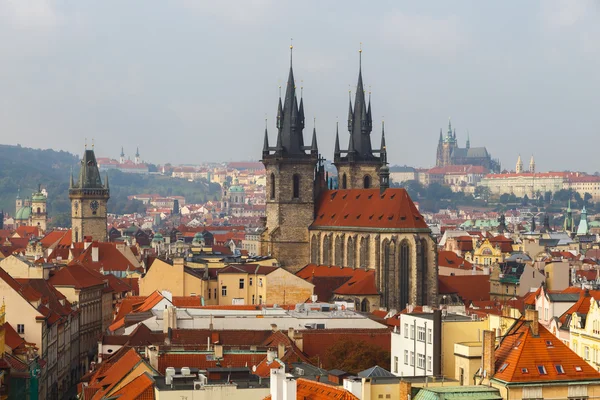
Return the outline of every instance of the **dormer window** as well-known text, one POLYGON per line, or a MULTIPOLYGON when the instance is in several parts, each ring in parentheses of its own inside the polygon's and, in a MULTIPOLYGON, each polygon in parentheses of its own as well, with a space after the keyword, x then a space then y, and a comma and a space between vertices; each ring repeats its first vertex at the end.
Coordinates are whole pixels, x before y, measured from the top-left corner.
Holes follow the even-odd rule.
POLYGON ((565 373, 564 369, 562 365, 558 364, 559 365, 555 365, 556 370, 558 374, 565 374, 565 373))
POLYGON ((537 367, 538 371, 540 374, 541 375, 547 375, 547 370, 546 372, 545 366, 541 365, 538 365, 537 367))

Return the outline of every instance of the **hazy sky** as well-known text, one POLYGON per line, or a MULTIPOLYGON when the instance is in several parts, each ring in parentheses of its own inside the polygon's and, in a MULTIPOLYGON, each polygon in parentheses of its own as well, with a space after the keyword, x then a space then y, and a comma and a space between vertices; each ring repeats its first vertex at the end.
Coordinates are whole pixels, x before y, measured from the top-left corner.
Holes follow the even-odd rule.
MULTIPOLYGON (((508 168, 513 169, 519 152, 527 163, 533 153, 539 170, 597 170, 600 118, 600 27, 597 1, 486 1, 283 1, 271 0, 210 1, 190 0, 88 1, 1 0, 0 9, 0 143, 82 152, 84 138, 95 138, 97 155, 117 158, 122 144, 132 157, 137 144, 145 161, 181 163, 258 159, 262 148, 265 116, 268 120, 271 143, 275 141, 275 119, 279 84, 285 85, 288 70, 290 37, 294 39, 294 69, 297 80, 303 80, 306 118, 305 141, 309 142, 315 116, 320 150, 328 158, 332 158, 336 118, 346 127, 349 85, 356 85, 359 41, 363 43, 363 74, 366 85, 371 87, 374 124, 373 142, 376 148, 380 140, 380 121, 384 115, 390 163, 429 166, 433 165, 439 132, 451 116, 461 147, 470 131, 471 146, 484 146, 508 168)), ((347 130, 341 130, 342 146, 347 146, 347 130)))

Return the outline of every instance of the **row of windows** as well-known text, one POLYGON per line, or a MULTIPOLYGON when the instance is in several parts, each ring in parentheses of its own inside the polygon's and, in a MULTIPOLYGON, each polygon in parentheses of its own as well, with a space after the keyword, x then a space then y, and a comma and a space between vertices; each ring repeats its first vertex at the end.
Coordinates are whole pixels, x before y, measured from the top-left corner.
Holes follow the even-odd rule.
MULTIPOLYGON (((300 175, 294 174, 292 178, 293 182, 292 183, 292 198, 297 200, 300 196, 300 175)), ((270 176, 270 199, 275 199, 276 191, 276 180, 275 175, 273 172, 270 176)))
MULTIPOLYGON (((239 282, 239 289, 244 289, 245 287, 245 279, 240 277, 239 282)), ((227 286, 221 286, 221 295, 224 297, 228 296, 227 295, 227 286)), ((263 286, 263 279, 259 277, 258 282, 258 286, 261 287, 263 286)), ((249 279, 249 286, 253 286, 253 279, 251 276, 249 279)), ((216 298, 216 288, 215 290, 215 300, 216 298)), ((210 289, 209 292, 209 300, 210 298, 210 289)))
MULTIPOLYGON (((415 327, 412 325, 409 327, 408 323, 404 323, 404 337, 414 340, 415 334, 415 327)), ((425 327, 420 327, 420 325, 417 329, 417 340, 425 343, 425 327)), ((427 343, 431 344, 433 335, 431 327, 427 331, 427 343)))
MULTIPOLYGON (((417 352, 417 368, 421 369, 425 369, 427 366, 427 371, 432 371, 432 356, 427 356, 427 357, 423 354, 417 352), (427 365, 425 364, 427 359, 427 365)), ((404 364, 407 365, 414 366, 415 362, 415 352, 406 350, 404 352, 404 364)), ((399 365, 398 357, 394 356, 394 373, 398 373, 399 365)))

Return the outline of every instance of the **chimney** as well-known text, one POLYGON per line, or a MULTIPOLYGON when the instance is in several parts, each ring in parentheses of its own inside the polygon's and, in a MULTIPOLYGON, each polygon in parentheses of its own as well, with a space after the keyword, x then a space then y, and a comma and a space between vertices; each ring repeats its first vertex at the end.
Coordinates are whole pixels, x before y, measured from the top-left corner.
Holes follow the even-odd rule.
POLYGON ((99 249, 97 241, 92 244, 91 256, 92 258, 92 262, 99 262, 99 249))
POLYGON ((528 321, 532 335, 534 336, 538 336, 539 334, 539 317, 538 312, 537 310, 527 309, 525 313, 525 320, 528 321))
POLYGON ((295 331, 293 327, 289 327, 288 330, 288 337, 292 340, 294 340, 295 331))
POLYGON ((296 400, 297 398, 297 384, 296 379, 291 376, 288 376, 284 378, 283 387, 283 391, 282 395, 284 400, 296 400))
POLYGON ((215 344, 214 347, 214 357, 217 358, 222 359, 223 357, 223 345, 221 344, 215 344))
POLYGON ((84 250, 86 250, 90 245, 92 241, 92 238, 88 236, 86 236, 83 238, 84 244, 84 250))
POLYGON ((166 306, 165 309, 163 311, 163 333, 167 334, 169 329, 169 316, 168 309, 166 306))
POLYGON ((277 324, 271 324, 272 332, 274 333, 278 331, 279 330, 277 326, 277 324))
POLYGON ((511 315, 511 306, 507 305, 505 305, 502 309, 502 317, 510 317, 511 315))
POLYGON ((410 382, 402 380, 401 382, 400 380, 400 389, 399 387, 400 393, 400 400, 410 400, 412 397, 412 386, 410 382))
POLYGON ((276 357, 277 355, 277 353, 276 352, 271 350, 267 350, 267 361, 268 363, 272 363, 276 357))
POLYGON ((283 400, 283 388, 285 377, 285 370, 282 368, 274 369, 271 369, 270 382, 270 391, 272 400, 283 400))
POLYGON ((494 330, 484 330, 483 335, 483 355, 482 360, 483 366, 483 370, 486 374, 486 378, 490 378, 494 375, 495 371, 495 354, 496 336, 494 330))
POLYGON ((277 352, 277 356, 280 360, 281 359, 284 357, 285 353, 285 347, 284 343, 279 343, 278 346, 277 352))

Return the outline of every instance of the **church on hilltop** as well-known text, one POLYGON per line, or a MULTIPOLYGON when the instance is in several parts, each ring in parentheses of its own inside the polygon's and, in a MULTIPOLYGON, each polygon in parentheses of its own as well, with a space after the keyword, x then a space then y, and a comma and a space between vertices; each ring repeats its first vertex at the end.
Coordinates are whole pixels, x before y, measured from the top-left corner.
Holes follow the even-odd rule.
POLYGON ((456 129, 453 130, 450 119, 448 125, 448 131, 444 137, 440 128, 440 132, 436 156, 436 167, 443 167, 451 165, 470 165, 481 166, 487 169, 489 172, 496 173, 500 172, 500 164, 498 160, 493 159, 485 147, 470 147, 470 138, 468 137, 464 148, 458 147, 458 143, 456 135, 456 129))
POLYGON ((366 311, 382 308, 401 310, 408 304, 421 305, 435 305, 437 301, 437 253, 430 229, 405 190, 400 188, 389 188, 389 169, 386 162, 387 152, 382 124, 381 147, 373 150, 371 143, 372 121, 371 103, 366 101, 362 78, 362 65, 360 65, 354 104, 349 104, 348 127, 349 137, 347 150, 341 150, 338 131, 335 138, 334 163, 337 169, 339 188, 329 184, 318 148, 315 127, 309 145, 305 145, 303 133, 305 125, 305 106, 302 98, 297 98, 293 69, 291 64, 284 99, 279 99, 277 115, 277 135, 275 145, 271 147, 267 130, 265 130, 262 159, 267 175, 266 227, 261 237, 261 251, 276 258, 285 269, 295 272, 309 264, 374 270, 376 303, 361 306, 366 311))

